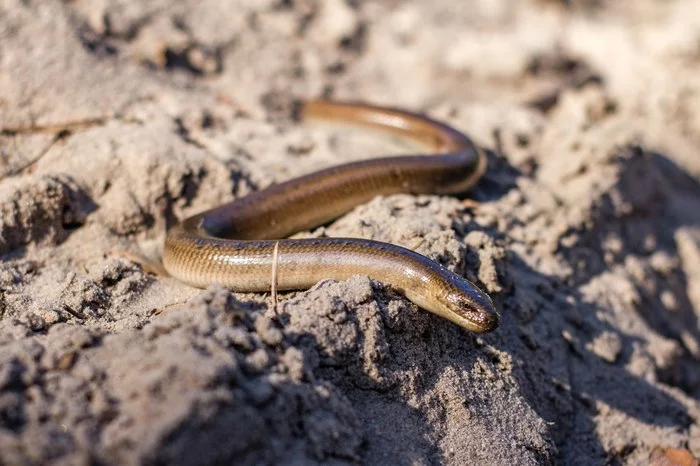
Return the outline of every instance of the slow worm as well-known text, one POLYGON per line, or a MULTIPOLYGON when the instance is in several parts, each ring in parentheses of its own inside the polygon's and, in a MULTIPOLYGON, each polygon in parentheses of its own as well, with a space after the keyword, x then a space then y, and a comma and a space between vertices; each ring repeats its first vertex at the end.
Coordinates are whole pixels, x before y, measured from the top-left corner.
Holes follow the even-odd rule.
POLYGON ((472 283, 412 250, 386 243, 353 238, 283 239, 293 233, 327 223, 376 196, 403 193, 455 194, 468 191, 478 180, 486 169, 486 158, 467 136, 445 124, 423 116, 399 110, 359 104, 313 101, 299 105, 299 115, 302 120, 313 119, 327 120, 385 131, 414 141, 430 148, 433 154, 378 158, 332 167, 278 184, 186 219, 168 232, 163 253, 163 265, 172 276, 193 286, 204 287, 215 282, 239 292, 270 291, 274 264, 277 290, 307 289, 324 278, 343 280, 355 275, 365 275, 390 285, 420 307, 448 319, 469 330, 480 333, 494 330, 498 325, 499 317, 490 298, 472 283))

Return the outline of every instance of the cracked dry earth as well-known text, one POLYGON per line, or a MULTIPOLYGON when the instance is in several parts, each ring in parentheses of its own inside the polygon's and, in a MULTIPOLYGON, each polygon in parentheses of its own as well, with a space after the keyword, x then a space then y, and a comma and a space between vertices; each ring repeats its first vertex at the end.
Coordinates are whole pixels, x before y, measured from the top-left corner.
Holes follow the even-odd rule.
POLYGON ((700 458, 700 4, 693 0, 588 1, 300 0, 58 1, 0 0, 0 429, 0 464, 645 464, 672 448, 700 458), (267 295, 233 294, 217 286, 202 291, 148 272, 129 257, 157 257, 167 228, 182 218, 270 184, 335 163, 406 150, 392 141, 333 128, 299 126, 289 119, 289 105, 294 99, 321 95, 397 106, 428 113, 465 131, 488 150, 489 170, 469 198, 400 195, 375 199, 329 225, 301 235, 358 236, 409 246, 474 281, 491 294, 502 315, 501 327, 480 337, 419 309, 383 284, 360 276, 344 282, 323 281, 307 292, 284 294, 276 314, 267 295))

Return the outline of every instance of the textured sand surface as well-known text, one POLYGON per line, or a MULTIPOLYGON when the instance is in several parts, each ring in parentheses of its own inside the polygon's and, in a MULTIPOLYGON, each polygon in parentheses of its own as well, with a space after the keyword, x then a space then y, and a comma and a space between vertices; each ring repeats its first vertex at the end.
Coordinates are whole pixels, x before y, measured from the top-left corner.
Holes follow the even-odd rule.
POLYGON ((681 448, 700 458, 700 4, 697 0, 637 1, 374 0, 41 1, 0 0, 0 464, 582 464, 645 464, 659 448, 681 448), (167 228, 182 218, 270 184, 337 163, 407 150, 392 141, 338 128, 299 126, 289 119, 293 99, 323 96, 397 106, 428 113, 465 131, 488 150, 489 170, 468 202, 452 197, 398 195, 373 200, 326 227, 300 234, 364 237, 409 246, 471 279, 491 294, 503 316, 498 331, 479 337, 419 309, 385 285, 360 276, 344 282, 323 281, 307 292, 284 294, 276 315, 268 295, 233 294, 217 286, 203 291, 146 272, 126 254, 157 257, 167 228))

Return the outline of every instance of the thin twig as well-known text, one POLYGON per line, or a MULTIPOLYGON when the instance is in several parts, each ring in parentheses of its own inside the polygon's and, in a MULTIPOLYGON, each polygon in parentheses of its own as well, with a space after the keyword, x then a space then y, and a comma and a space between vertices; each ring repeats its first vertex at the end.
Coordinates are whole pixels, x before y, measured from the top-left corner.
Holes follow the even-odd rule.
POLYGON ((278 299, 277 294, 278 267, 279 251, 279 241, 276 241, 274 247, 272 261, 271 291, 272 303, 273 311, 277 314, 278 299))
POLYGON ((89 128, 96 126, 102 126, 112 118, 106 117, 98 117, 96 118, 89 118, 43 125, 35 124, 31 124, 28 126, 8 127, 0 128, 0 134, 8 136, 19 134, 52 133, 59 133, 63 132, 89 128))

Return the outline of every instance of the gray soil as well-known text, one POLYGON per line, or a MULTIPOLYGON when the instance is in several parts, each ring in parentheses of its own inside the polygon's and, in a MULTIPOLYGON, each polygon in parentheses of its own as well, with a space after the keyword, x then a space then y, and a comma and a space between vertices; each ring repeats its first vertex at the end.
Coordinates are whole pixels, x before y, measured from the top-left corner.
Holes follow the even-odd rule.
POLYGON ((676 447, 700 457, 700 5, 697 0, 579 1, 326 0, 78 1, 1 0, 0 5, 0 451, 0 464, 573 464, 646 464, 655 448, 676 447), (290 177, 356 158, 406 151, 394 142, 336 128, 300 126, 289 117, 293 99, 320 96, 367 101, 427 113, 465 131, 488 150, 489 171, 468 198, 400 195, 376 199, 329 225, 303 235, 366 237, 411 247, 474 281, 491 294, 503 317, 499 329, 481 337, 419 309, 385 284, 359 276, 344 282, 324 281, 306 292, 285 293, 276 313, 267 294, 233 294, 223 288, 195 289, 145 270, 132 257, 158 257, 166 229, 179 219, 290 177))

